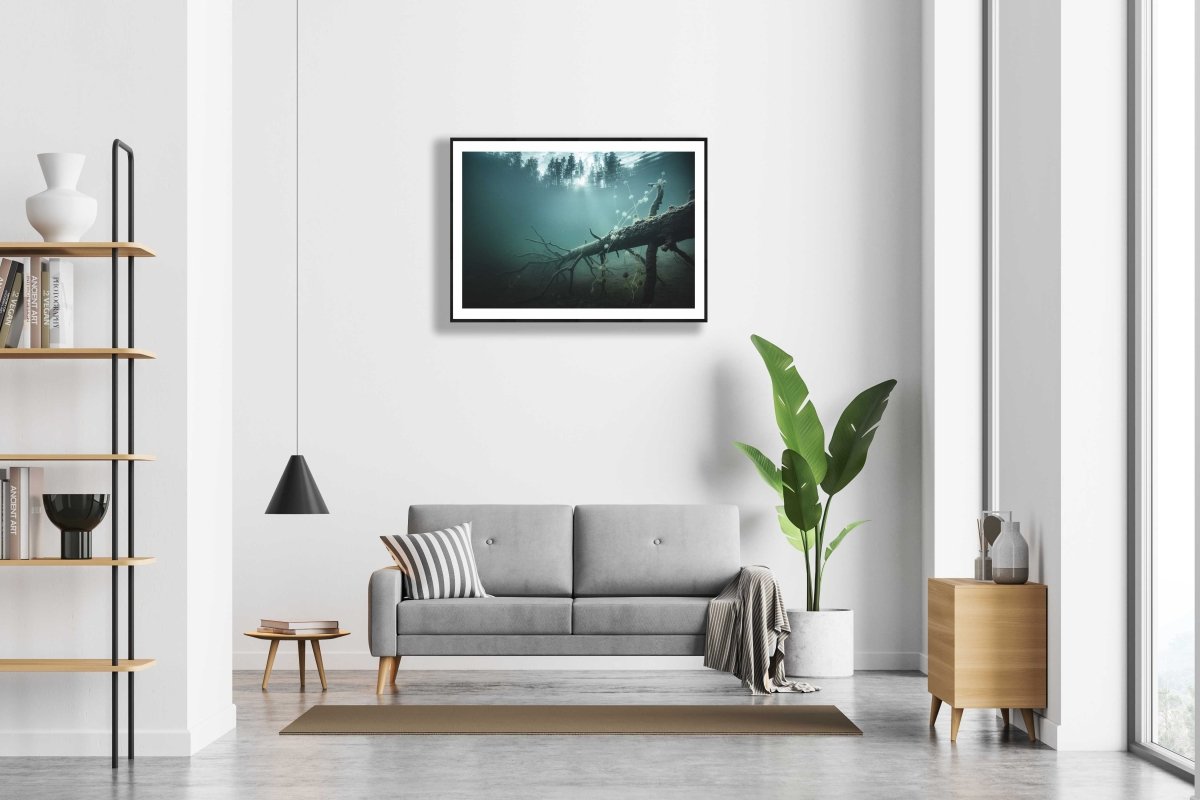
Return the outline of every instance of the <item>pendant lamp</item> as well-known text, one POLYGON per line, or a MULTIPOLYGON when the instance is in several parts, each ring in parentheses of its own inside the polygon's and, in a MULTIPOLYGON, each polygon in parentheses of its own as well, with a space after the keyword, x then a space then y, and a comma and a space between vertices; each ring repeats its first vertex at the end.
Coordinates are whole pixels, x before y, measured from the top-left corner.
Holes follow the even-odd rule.
POLYGON ((296 386, 296 453, 289 458, 274 492, 266 509, 266 514, 329 514, 328 509, 299 446, 300 415, 299 395, 300 377, 300 305, 299 301, 300 253, 299 221, 300 217, 300 43, 300 0, 296 0, 296 219, 295 227, 296 237, 296 310, 295 314, 296 364, 295 372, 296 386))

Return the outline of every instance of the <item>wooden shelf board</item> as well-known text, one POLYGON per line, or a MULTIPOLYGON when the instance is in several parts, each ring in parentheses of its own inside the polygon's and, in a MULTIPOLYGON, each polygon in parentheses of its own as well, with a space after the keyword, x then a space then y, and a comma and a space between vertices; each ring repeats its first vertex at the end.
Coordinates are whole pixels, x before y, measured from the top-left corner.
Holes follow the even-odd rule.
POLYGON ((122 462, 139 461, 154 461, 156 456, 140 454, 78 453, 64 453, 48 454, 44 453, 26 454, 13 454, 0 454, 0 462, 46 462, 75 461, 79 462, 90 461, 118 461, 122 462))
POLYGON ((88 258, 95 257, 111 257, 113 249, 116 248, 119 256, 148 258, 157 255, 151 250, 138 242, 0 242, 0 257, 23 257, 27 256, 88 258))
POLYGON ((0 568, 7 567, 113 567, 144 566, 156 563, 156 557, 120 557, 115 559, 111 558, 73 559, 49 558, 23 559, 0 559, 0 568))
POLYGON ((152 359, 157 358, 151 351, 137 348, 2 348, 0 352, 0 359, 31 360, 108 360, 115 356, 119 359, 135 360, 152 359))
POLYGON ((0 659, 0 672, 75 672, 79 673, 134 672, 149 668, 156 663, 156 659, 119 659, 116 667, 111 663, 111 659, 0 659))
POLYGON ((286 634, 253 630, 244 632, 244 635, 250 637, 262 640, 323 640, 340 638, 349 635, 351 631, 340 629, 338 631, 330 633, 290 633, 286 634))

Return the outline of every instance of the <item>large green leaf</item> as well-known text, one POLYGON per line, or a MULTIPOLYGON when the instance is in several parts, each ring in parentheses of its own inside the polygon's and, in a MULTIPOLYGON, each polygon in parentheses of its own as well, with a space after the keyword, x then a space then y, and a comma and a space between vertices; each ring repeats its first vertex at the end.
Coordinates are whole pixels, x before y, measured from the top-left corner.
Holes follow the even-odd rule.
POLYGON ((787 517, 783 506, 777 506, 776 508, 780 529, 793 547, 801 552, 806 553, 811 550, 815 542, 815 531, 802 531, 791 522, 787 517))
POLYGON ((760 451, 752 446, 741 442, 734 442, 735 446, 747 456, 755 466, 763 479, 776 493, 782 496, 782 481, 781 470, 775 465, 773 461, 760 451))
POLYGON ((854 398, 844 411, 831 436, 827 471, 821 482, 822 487, 830 497, 845 488, 859 473, 865 464, 869 447, 889 401, 890 393, 897 384, 897 380, 888 380, 867 389, 854 398))
POLYGON ((818 491, 818 484, 809 465, 799 453, 789 449, 784 451, 782 473, 784 508, 787 518, 801 531, 811 531, 817 528, 820 522, 821 512, 818 491))
POLYGON ((827 560, 850 532, 869 520, 859 520, 851 523, 844 527, 840 533, 834 538, 830 544, 825 547, 824 558, 827 560))
POLYGON ((785 447, 799 453, 808 463, 818 483, 823 479, 826 473, 826 457, 824 449, 824 431, 816 410, 810 399, 810 393, 804 381, 797 371, 792 356, 765 339, 754 334, 751 339, 767 367, 772 382, 776 419, 785 447))

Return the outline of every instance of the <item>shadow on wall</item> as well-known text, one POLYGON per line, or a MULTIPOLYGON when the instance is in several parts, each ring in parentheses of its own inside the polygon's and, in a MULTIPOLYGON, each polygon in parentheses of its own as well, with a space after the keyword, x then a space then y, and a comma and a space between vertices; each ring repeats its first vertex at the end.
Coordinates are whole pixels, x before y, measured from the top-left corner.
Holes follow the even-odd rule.
POLYGON ((710 422, 707 428, 708 445, 700 466, 701 473, 706 489, 720 491, 736 481, 743 457, 734 449, 733 442, 738 440, 737 420, 745 417, 738 414, 740 389, 731 359, 721 359, 714 364, 711 376, 711 393, 710 422))
POLYGON ((450 323, 451 295, 451 143, 449 137, 432 141, 432 162, 434 166, 432 176, 432 240, 435 244, 435 257, 430 265, 434 272, 431 315, 433 332, 443 334, 497 336, 591 335, 601 330, 605 336, 618 337, 654 335, 664 337, 694 336, 700 333, 704 324, 699 322, 502 322, 473 321, 454 324, 450 323))
MULTIPOLYGON (((708 444, 699 467, 704 486, 716 498, 724 497, 731 486, 737 486, 747 473, 748 463, 732 444, 745 438, 746 430, 738 430, 739 422, 748 418, 745 400, 745 381, 740 379, 733 359, 723 359, 716 362, 711 373, 711 395, 710 422, 706 429, 708 444)), ((759 547, 759 539, 775 531, 776 524, 768 490, 762 490, 762 502, 740 508, 743 551, 759 547)))

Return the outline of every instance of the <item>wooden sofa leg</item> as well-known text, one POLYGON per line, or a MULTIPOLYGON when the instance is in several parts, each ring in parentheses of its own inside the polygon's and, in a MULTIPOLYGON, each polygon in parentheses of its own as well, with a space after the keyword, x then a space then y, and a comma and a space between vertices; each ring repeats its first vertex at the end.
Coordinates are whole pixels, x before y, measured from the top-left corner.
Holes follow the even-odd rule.
POLYGON ((397 674, 402 657, 398 655, 393 660, 391 666, 389 679, 388 683, 389 687, 395 687, 397 674))
POLYGON ((381 695, 387 685, 394 685, 394 679, 395 671, 398 665, 398 661, 397 657, 391 656, 386 656, 379 659, 376 693, 381 695))

